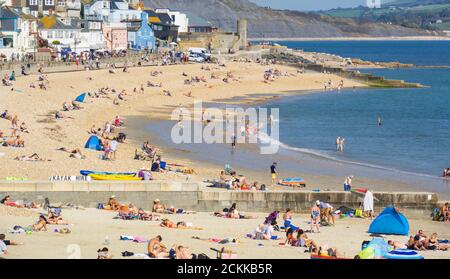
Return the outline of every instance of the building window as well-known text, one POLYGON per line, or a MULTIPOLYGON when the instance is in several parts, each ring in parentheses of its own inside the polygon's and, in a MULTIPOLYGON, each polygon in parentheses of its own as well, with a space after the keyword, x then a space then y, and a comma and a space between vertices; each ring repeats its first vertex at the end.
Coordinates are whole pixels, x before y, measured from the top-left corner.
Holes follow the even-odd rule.
POLYGON ((45 0, 44 2, 46 6, 54 6, 54 0, 45 0))
POLYGON ((103 8, 105 9, 109 9, 110 8, 109 3, 108 1, 103 1, 103 8))
POLYGON ((37 6, 38 4, 38 0, 30 0, 29 4, 30 3, 29 5, 32 6, 37 6))
POLYGON ((58 1, 58 6, 60 7, 64 7, 66 5, 65 1, 61 0, 58 1))

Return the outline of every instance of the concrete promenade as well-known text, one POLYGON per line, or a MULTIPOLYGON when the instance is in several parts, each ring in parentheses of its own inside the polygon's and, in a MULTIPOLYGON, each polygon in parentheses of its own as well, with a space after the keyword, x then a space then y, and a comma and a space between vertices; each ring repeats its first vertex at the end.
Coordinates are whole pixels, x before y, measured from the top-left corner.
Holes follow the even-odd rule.
MULTIPOLYGON (((275 210, 283 210, 288 207, 298 212, 307 212, 314 201, 319 200, 328 202, 336 208, 343 205, 354 208, 358 207, 364 196, 360 194, 340 191, 326 191, 316 192, 303 189, 295 191, 291 190, 281 191, 277 190, 260 192, 252 191, 230 191, 205 187, 204 183, 198 182, 152 181, 147 182, 135 181, 126 182, 122 181, 98 181, 88 182, 56 181, 0 181, 0 197, 10 195, 16 200, 29 200, 40 202, 47 196, 51 202, 70 203, 94 208, 99 202, 106 202, 109 196, 116 195, 119 201, 123 203, 132 203, 149 210, 153 200, 159 198, 163 203, 187 209, 207 212, 217 210, 229 206, 234 202, 238 203, 240 211, 264 212, 275 210)), ((403 209, 410 209, 427 210, 436 206, 439 202, 437 194, 424 192, 375 192, 374 196, 379 200, 375 202, 375 207, 379 209, 391 204, 403 209)))

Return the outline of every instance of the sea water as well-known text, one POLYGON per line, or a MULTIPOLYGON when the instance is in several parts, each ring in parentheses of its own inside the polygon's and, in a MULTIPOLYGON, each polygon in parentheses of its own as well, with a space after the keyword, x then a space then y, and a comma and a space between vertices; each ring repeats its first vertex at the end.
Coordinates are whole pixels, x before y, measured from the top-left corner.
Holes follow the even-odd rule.
MULTIPOLYGON (((432 176, 440 176, 444 167, 450 167, 450 68, 407 68, 405 69, 373 69, 360 71, 388 78, 420 83, 429 87, 417 89, 354 89, 329 91, 284 99, 270 103, 268 107, 278 107, 280 111, 280 140, 285 148, 294 152, 300 150, 341 160, 372 165, 432 176), (338 136, 345 138, 345 153, 336 152, 335 141, 338 136), (382 126, 377 125, 378 116, 382 118, 382 126)), ((345 57, 359 58, 372 61, 396 61, 424 66, 450 65, 450 41, 317 41, 315 42, 277 42, 292 48, 308 51, 332 53, 345 57)))

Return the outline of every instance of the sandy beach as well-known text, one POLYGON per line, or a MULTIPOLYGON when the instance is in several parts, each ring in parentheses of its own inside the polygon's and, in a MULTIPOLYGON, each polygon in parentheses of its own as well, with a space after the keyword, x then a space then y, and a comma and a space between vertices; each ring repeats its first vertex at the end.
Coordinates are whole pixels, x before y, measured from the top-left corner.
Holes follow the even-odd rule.
MULTIPOLYGON (((331 79, 336 86, 342 78, 334 75, 310 72, 303 74, 297 74, 297 69, 280 65, 267 66, 254 63, 227 62, 225 67, 210 65, 211 71, 201 70, 202 64, 177 65, 158 67, 129 68, 125 74, 118 68, 115 74, 109 74, 108 70, 86 71, 71 73, 54 73, 48 75, 49 85, 47 90, 28 87, 32 83, 37 84, 37 75, 18 77, 11 92, 11 87, 2 86, 0 98, 2 113, 6 108, 11 115, 17 115, 19 124, 25 122, 30 132, 26 133, 17 132, 25 142, 25 148, 0 147, 2 167, 0 171, 0 178, 11 176, 30 179, 41 179, 45 180, 54 175, 77 175, 80 169, 90 169, 108 171, 135 171, 141 167, 143 162, 133 160, 135 148, 140 148, 142 143, 141 139, 127 138, 126 143, 119 145, 116 160, 108 161, 99 159, 99 152, 82 149, 89 136, 88 132, 92 126, 103 127, 106 121, 112 121, 117 114, 127 123, 126 117, 135 116, 143 116, 152 118, 169 119, 172 110, 181 106, 189 108, 193 103, 194 99, 206 102, 218 99, 226 99, 258 93, 261 100, 296 90, 322 90, 324 83, 331 79), (86 98, 85 103, 81 104, 84 109, 64 112, 65 118, 56 120, 53 113, 61 109, 64 102, 70 102, 83 92, 93 92, 103 87, 113 88, 118 92, 126 90, 125 101, 121 101, 119 105, 113 105, 114 94, 105 98, 86 98), (265 83, 263 77, 264 70, 271 67, 279 69, 283 74, 273 82, 265 83), (69 158, 69 154, 56 150, 62 147, 69 149, 81 148, 86 159, 77 159, 69 158), (14 160, 17 156, 30 155, 36 152, 40 157, 52 161, 26 162, 14 160), (184 85, 184 80, 194 76, 205 77, 207 81, 188 85, 184 85), (146 87, 147 81, 155 83, 161 82, 163 87, 146 87), (230 72, 235 77, 226 83, 221 80, 230 72), (141 83, 144 87, 144 93, 133 93, 134 88, 140 89, 141 83), (163 71, 159 76, 150 76, 152 71, 163 71), (212 72, 218 75, 220 79, 209 79, 212 72), (171 91, 171 97, 163 95, 163 90, 171 91), (192 97, 185 96, 190 92, 192 97)), ((0 129, 8 137, 11 133, 11 122, 1 118, 0 129)), ((349 80, 344 80, 344 87, 364 86, 365 85, 349 80)), ((182 163, 175 158, 164 158, 168 161, 182 163)), ((203 170, 191 165, 201 175, 203 170)), ((168 179, 175 179, 168 174, 168 179)))
MULTIPOLYGON (((148 239, 158 235, 162 236, 164 244, 169 248, 176 244, 190 247, 190 253, 205 253, 211 258, 215 258, 216 253, 209 248, 221 249, 223 247, 237 253, 239 259, 252 258, 271 259, 278 258, 308 259, 311 255, 305 252, 305 248, 293 247, 286 247, 278 244, 283 241, 253 240, 245 237, 246 233, 251 233, 264 219, 268 213, 250 213, 257 219, 227 219, 215 217, 210 213, 202 213, 183 215, 162 215, 173 221, 179 221, 192 222, 194 226, 204 228, 201 230, 160 228, 158 221, 146 221, 113 219, 118 213, 103 210, 91 209, 79 210, 63 210, 63 216, 71 225, 67 226, 57 225, 48 225, 48 232, 34 232, 30 235, 24 234, 7 234, 7 239, 25 243, 20 246, 9 246, 9 258, 75 258, 79 256, 84 259, 95 259, 97 255, 97 250, 107 246, 111 254, 118 259, 125 259, 120 252, 129 251, 135 253, 146 253, 148 244, 119 240, 121 235, 140 236, 148 239), (223 245, 206 240, 192 239, 193 235, 202 239, 217 238, 237 238, 239 243, 223 245), (61 234, 53 231, 56 229, 67 228, 71 230, 71 234, 61 234), (111 242, 106 246, 105 240, 111 242)), ((372 238, 367 232, 371 219, 348 218, 337 219, 334 227, 321 227, 321 233, 309 233, 308 237, 314 240, 317 244, 336 248, 347 257, 353 258, 360 250, 361 243, 372 238)), ((448 223, 430 221, 427 212, 411 212, 402 212, 409 218, 411 235, 422 229, 429 235, 435 231, 441 239, 450 238, 448 223)), ((26 226, 35 222, 38 216, 36 212, 34 216, 1 216, 0 231, 4 231, 16 225, 26 226)), ((448 251, 420 251, 421 255, 428 259, 448 258, 448 251)), ((309 229, 307 214, 294 214, 293 223, 305 229, 309 229)), ((407 241, 407 236, 385 236, 385 240, 407 241)), ((276 232, 280 237, 285 237, 284 232, 276 232)), ((130 257, 131 259, 140 257, 130 257)))

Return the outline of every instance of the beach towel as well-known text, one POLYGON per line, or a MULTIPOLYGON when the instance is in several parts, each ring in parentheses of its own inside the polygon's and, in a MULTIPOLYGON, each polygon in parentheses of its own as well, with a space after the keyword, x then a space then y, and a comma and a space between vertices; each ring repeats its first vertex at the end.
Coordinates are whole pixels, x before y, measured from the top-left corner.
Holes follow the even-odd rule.
POLYGON ((373 211, 374 209, 374 200, 372 192, 368 190, 365 195, 364 200, 364 211, 373 211))

